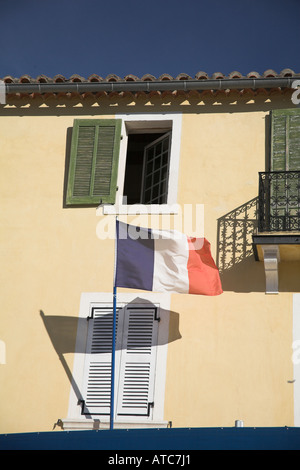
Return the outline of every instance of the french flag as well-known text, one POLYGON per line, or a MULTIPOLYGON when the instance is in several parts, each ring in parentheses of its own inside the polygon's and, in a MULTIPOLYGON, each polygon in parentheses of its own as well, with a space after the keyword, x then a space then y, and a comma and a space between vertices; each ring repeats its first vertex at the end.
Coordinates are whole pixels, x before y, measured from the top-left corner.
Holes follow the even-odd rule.
POLYGON ((192 238, 175 231, 156 230, 129 225, 117 220, 116 233, 116 253, 115 286, 150 291, 214 296, 223 293, 218 269, 211 255, 210 244, 205 238, 192 238))

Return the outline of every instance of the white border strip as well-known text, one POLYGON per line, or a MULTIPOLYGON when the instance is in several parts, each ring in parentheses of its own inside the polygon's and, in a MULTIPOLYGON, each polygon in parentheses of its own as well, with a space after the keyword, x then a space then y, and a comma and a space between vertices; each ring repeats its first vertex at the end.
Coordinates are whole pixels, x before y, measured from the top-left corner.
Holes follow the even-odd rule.
POLYGON ((294 370, 294 426, 299 428, 300 424, 300 294, 298 293, 293 295, 293 353, 292 357, 294 370))

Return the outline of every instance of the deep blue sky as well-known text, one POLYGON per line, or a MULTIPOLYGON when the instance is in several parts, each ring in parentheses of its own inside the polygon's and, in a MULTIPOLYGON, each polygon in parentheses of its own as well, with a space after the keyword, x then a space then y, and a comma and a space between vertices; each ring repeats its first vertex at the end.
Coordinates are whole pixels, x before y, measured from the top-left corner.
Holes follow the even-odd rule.
POLYGON ((148 72, 158 78, 163 72, 175 77, 180 73, 187 73, 193 78, 198 71, 204 71, 210 75, 215 72, 229 73, 236 70, 245 75, 252 70, 262 73, 271 67, 278 73, 286 67, 300 73, 300 0, 180 0, 50 0, 45 2, 40 0, 0 0, 0 79, 9 74, 17 78, 26 73, 34 78, 41 74, 51 77, 59 73, 68 78, 73 74, 78 74, 86 78, 93 73, 104 77, 113 72, 123 78, 130 73, 140 77, 148 72))

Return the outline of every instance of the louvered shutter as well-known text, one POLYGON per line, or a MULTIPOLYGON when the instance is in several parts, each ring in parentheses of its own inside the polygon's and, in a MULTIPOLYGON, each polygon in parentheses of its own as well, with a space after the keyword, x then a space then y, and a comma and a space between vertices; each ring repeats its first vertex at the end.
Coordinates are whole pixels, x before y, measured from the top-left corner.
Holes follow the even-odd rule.
MULTIPOLYGON (((276 110, 271 113, 271 160, 270 169, 274 172, 291 172, 300 170, 300 109, 289 109, 287 110, 276 110)), ((298 216, 299 182, 299 174, 287 174, 280 173, 273 174, 269 184, 271 226, 278 231, 283 230, 291 230, 298 216)))
POLYGON ((94 120, 87 119, 83 120, 75 120, 73 128, 68 180, 67 197, 66 201, 68 205, 94 205, 102 203, 114 203, 116 191, 118 162, 121 130, 121 120, 107 119, 94 120))
MULTIPOLYGON (((92 318, 89 319, 89 324, 86 355, 84 371, 85 371, 84 379, 83 392, 84 403, 83 410, 83 414, 102 415, 110 415, 111 375, 111 362, 112 342, 113 320, 113 309, 104 307, 94 307, 92 310, 92 318)), ((116 346, 115 367, 115 386, 117 391, 118 385, 118 375, 122 337, 123 321, 122 309, 118 307, 117 312, 116 346)))
POLYGON ((150 407, 153 406, 156 353, 157 347, 158 322, 156 318, 156 308, 134 307, 128 307, 125 309, 122 352, 119 383, 119 389, 117 405, 117 416, 126 415, 149 416, 150 407))
POLYGON ((271 117, 271 171, 296 171, 300 170, 300 109, 291 109, 287 110, 276 110, 272 112, 271 117))

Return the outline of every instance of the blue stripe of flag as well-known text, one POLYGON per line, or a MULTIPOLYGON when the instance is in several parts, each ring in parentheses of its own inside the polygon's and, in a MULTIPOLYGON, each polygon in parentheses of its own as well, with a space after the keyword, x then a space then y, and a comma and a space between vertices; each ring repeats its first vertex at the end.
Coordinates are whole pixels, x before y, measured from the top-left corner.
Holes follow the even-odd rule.
POLYGON ((116 229, 117 235, 117 242, 116 270, 115 287, 132 288, 151 291, 153 284, 154 258, 154 240, 151 236, 151 230, 137 227, 133 230, 139 230, 140 233, 134 232, 130 232, 133 228, 127 224, 117 221, 116 229))

